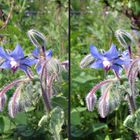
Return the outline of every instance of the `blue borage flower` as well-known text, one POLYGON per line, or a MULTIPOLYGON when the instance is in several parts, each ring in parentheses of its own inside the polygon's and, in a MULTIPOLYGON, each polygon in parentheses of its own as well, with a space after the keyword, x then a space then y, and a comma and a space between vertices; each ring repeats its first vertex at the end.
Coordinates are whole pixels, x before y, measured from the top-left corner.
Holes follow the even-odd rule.
POLYGON ((121 58, 125 63, 123 64, 127 67, 129 67, 129 66, 132 61, 132 59, 130 57, 129 50, 126 50, 122 52, 121 56, 120 60, 121 58))
POLYGON ((5 69, 12 69, 14 73, 17 69, 20 69, 26 73, 27 75, 29 71, 28 70, 29 67, 33 64, 33 60, 32 60, 26 56, 25 57, 22 49, 20 45, 18 43, 13 51, 8 53, 4 51, 3 47, 0 47, 0 58, 1 56, 4 60, 4 61, 0 67, 0 68, 5 69))
POLYGON ((44 62, 49 60, 52 56, 52 50, 45 51, 44 49, 44 52, 41 52, 39 48, 35 48, 32 53, 35 60, 34 61, 36 64, 36 70, 38 74, 40 74, 42 69, 43 64, 44 62))
POLYGON ((111 69, 114 70, 117 75, 118 75, 122 68, 122 64, 123 65, 126 63, 121 59, 119 58, 122 56, 120 56, 118 51, 117 50, 115 45, 113 44, 112 44, 110 49, 106 52, 102 53, 99 53, 96 47, 92 45, 90 45, 90 51, 92 55, 96 60, 96 61, 89 67, 94 68, 96 69, 101 68, 107 71, 111 69))

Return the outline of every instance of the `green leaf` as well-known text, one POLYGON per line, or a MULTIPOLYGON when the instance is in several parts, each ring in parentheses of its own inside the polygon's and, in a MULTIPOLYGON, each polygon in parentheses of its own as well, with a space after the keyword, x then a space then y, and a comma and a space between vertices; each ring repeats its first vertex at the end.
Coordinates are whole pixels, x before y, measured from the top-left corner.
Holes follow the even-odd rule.
POLYGON ((81 118, 80 117, 80 113, 78 112, 74 109, 71 113, 71 123, 72 125, 76 125, 80 124, 81 118))
POLYGON ((38 125, 40 127, 48 121, 48 117, 49 116, 46 115, 42 116, 42 117, 39 122, 38 125))
POLYGON ((26 125, 18 125, 16 128, 16 134, 17 132, 19 136, 20 135, 24 137, 31 137, 33 134, 33 130, 29 127, 26 125))
POLYGON ((61 109, 63 108, 57 107, 53 109, 50 114, 50 120, 49 125, 50 131, 52 134, 54 138, 54 140, 61 140, 61 136, 60 133, 62 129, 62 125, 64 124, 64 111, 61 109))
POLYGON ((3 117, 4 125, 4 132, 8 131, 10 129, 11 123, 9 117, 3 117))
POLYGON ((61 95, 56 95, 58 96, 53 96, 51 100, 53 108, 54 107, 55 107, 59 106, 65 110, 67 110, 68 106, 68 102, 66 98, 61 95))
POLYGON ((102 129, 107 129, 108 128, 107 124, 103 123, 97 123, 93 125, 93 132, 95 132, 102 129))
POLYGON ((139 109, 135 112, 136 113, 128 116, 127 117, 124 122, 123 125, 124 123, 124 127, 125 126, 132 130, 133 131, 137 132, 135 133, 140 133, 140 109, 139 109))
POLYGON ((76 107, 78 108, 74 108, 71 112, 71 124, 75 125, 79 125, 81 121, 80 113, 85 111, 88 109, 85 107, 76 107))
POLYGON ((3 117, 0 117, 0 132, 1 134, 4 130, 4 122, 3 117))
POLYGON ((99 77, 96 77, 96 78, 90 75, 89 75, 82 73, 80 73, 82 74, 73 79, 75 81, 79 83, 83 84, 87 82, 93 80, 95 80, 99 77))
POLYGON ((105 140, 110 140, 110 138, 108 134, 105 138, 105 140))
POLYGON ((27 118, 25 113, 24 112, 21 112, 17 113, 17 114, 15 118, 15 122, 18 124, 27 124, 27 118))
POLYGON ((128 115, 124 122, 124 126, 130 128, 128 129, 134 130, 134 124, 136 120, 135 116, 131 115, 128 115))

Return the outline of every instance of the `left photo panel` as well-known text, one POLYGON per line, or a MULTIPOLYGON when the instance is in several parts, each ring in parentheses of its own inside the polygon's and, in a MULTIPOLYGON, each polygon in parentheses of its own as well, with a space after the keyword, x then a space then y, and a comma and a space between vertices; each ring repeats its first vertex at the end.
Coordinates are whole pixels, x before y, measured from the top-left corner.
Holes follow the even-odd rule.
POLYGON ((68 140, 68 121, 69 123, 68 114, 69 80, 68 74, 69 72, 69 53, 68 36, 69 4, 69 0, 19 0, 0 0, 0 139, 5 140, 68 140))

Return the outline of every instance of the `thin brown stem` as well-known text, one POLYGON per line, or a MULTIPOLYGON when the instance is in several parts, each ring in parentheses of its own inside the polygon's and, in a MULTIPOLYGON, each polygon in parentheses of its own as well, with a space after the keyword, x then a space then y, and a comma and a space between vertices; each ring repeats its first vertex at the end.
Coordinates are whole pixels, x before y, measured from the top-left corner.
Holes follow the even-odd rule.
POLYGON ((14 0, 11 2, 11 8, 7 17, 7 18, 4 23, 0 29, 0 30, 4 29, 7 25, 12 15, 13 10, 15 2, 14 0))

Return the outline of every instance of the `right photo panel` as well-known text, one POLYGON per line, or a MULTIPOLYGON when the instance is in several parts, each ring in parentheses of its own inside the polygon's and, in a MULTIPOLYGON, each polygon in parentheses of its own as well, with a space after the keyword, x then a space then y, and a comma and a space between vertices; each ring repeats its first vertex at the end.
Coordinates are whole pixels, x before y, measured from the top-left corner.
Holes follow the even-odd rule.
POLYGON ((71 0, 70 5, 70 21, 71 65, 71 111, 71 139, 74 140, 140 140, 140 72, 140 31, 140 4, 139 0, 98 0, 71 0))

